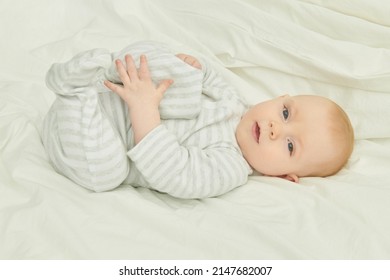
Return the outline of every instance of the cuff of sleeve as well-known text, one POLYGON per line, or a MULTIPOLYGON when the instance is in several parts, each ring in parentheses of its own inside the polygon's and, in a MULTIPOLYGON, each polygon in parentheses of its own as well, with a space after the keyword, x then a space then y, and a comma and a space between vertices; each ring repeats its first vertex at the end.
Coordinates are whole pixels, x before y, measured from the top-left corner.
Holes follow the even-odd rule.
POLYGON ((160 158, 164 158, 168 152, 167 147, 177 142, 176 138, 162 125, 159 125, 145 136, 137 145, 127 152, 127 154, 132 161, 134 162, 141 173, 144 173, 143 170, 147 169, 151 170, 154 169, 151 162, 158 163, 160 158))

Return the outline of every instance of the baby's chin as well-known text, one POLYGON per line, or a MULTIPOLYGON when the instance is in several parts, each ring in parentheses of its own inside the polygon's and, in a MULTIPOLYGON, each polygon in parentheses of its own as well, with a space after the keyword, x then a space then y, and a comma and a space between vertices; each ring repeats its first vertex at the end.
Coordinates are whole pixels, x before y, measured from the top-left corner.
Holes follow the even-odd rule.
POLYGON ((270 173, 263 170, 254 168, 252 166, 252 175, 257 176, 263 176, 276 177, 280 175, 274 175, 274 173, 270 173))
POLYGON ((259 172, 256 170, 252 168, 252 172, 251 176, 262 176, 265 174, 263 174, 260 172, 259 172))

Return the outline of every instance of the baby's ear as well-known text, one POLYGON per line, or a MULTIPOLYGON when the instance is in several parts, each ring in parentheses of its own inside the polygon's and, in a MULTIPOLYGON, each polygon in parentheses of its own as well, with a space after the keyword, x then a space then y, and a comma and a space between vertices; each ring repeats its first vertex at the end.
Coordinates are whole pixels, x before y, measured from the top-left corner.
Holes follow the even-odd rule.
POLYGON ((277 176, 277 177, 288 180, 292 182, 298 183, 299 181, 299 177, 297 175, 293 174, 285 174, 287 175, 283 175, 277 176))

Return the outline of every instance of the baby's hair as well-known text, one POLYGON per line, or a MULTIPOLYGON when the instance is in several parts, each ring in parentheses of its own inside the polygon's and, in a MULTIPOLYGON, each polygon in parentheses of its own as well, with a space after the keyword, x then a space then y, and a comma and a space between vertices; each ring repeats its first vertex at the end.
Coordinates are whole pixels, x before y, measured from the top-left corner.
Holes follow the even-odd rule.
POLYGON ((328 131, 335 144, 328 147, 336 150, 335 156, 329 159, 325 162, 319 163, 319 166, 315 169, 318 169, 310 176, 315 176, 324 177, 333 175, 340 171, 346 164, 352 153, 354 145, 354 131, 352 125, 348 116, 344 110, 340 106, 334 102, 332 100, 328 99, 332 106, 330 106, 329 115, 328 131))

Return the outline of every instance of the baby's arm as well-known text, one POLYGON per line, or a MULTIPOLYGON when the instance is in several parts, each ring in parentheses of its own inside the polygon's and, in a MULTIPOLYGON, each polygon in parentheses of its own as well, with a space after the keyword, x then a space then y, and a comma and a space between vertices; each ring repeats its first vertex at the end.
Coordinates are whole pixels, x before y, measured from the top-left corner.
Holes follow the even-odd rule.
POLYGON ((151 188, 171 195, 175 197, 187 199, 194 199, 218 196, 246 183, 250 172, 246 166, 243 158, 238 150, 231 145, 212 145, 204 149, 194 146, 185 146, 181 145, 175 136, 163 125, 159 125, 146 136, 141 142, 128 152, 128 155, 146 180, 151 188))

